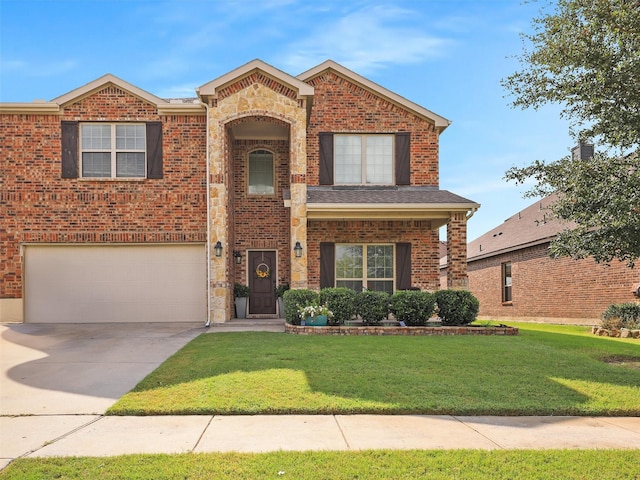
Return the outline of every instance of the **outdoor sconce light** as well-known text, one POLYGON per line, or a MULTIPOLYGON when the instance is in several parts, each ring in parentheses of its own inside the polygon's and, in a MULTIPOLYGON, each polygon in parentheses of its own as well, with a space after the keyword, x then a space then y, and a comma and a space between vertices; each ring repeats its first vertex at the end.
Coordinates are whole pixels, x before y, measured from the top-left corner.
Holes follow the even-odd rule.
POLYGON ((218 240, 214 247, 214 253, 216 257, 221 257, 222 255, 222 250, 223 248, 221 242, 218 240))
POLYGON ((233 256, 235 260, 235 263, 239 265, 240 264, 242 263, 242 256, 241 252, 233 250, 233 256))
POLYGON ((303 249, 299 241, 296 241, 296 243, 294 247, 295 257, 297 258, 301 258, 302 256, 302 251, 303 249))

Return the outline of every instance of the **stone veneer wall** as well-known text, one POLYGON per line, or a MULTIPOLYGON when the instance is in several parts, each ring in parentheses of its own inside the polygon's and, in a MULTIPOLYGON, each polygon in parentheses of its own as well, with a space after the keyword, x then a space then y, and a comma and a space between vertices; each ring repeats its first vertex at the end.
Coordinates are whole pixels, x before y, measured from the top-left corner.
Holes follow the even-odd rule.
MULTIPOLYGON (((226 322, 232 315, 232 278, 230 272, 231 254, 229 246, 235 239, 230 218, 229 201, 233 195, 230 190, 232 171, 232 154, 228 139, 227 127, 231 122, 246 117, 272 117, 288 124, 290 135, 290 189, 291 193, 290 230, 291 243, 298 241, 306 245, 307 224, 306 217, 306 101, 294 98, 291 90, 262 75, 250 75, 225 88, 211 104, 209 111, 209 163, 210 185, 209 193, 210 209, 210 237, 212 244, 219 240, 228 252, 221 258, 212 258, 210 269, 211 292, 210 303, 210 320, 215 323, 226 322)), ((292 288, 303 288, 307 286, 306 255, 297 260, 290 249, 291 283, 292 288)))

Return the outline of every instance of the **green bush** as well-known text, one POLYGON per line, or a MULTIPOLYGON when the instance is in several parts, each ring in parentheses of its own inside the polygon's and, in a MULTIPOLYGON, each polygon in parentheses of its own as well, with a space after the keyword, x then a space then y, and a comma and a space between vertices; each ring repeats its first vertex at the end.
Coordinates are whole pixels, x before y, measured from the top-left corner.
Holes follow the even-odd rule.
POLYGON ((300 318, 298 314, 298 308, 319 303, 319 295, 317 292, 307 289, 291 289, 284 292, 283 297, 285 308, 285 318, 286 322, 295 325, 300 325, 300 318))
POLYGON ((329 325, 341 325, 350 320, 355 313, 355 304, 356 292, 347 288, 340 287, 338 288, 325 288, 321 290, 319 298, 320 304, 327 306, 329 310, 333 312, 334 317, 328 320, 329 325))
POLYGON ((435 297, 432 293, 415 290, 398 290, 391 296, 391 311, 399 322, 403 322, 409 326, 416 326, 425 325, 428 320, 434 312, 435 302, 435 297))
POLYGON ((383 320, 387 318, 389 311, 390 296, 387 292, 366 290, 356 294, 355 301, 355 306, 356 312, 362 319, 364 325, 377 325, 383 320))
POLYGON ((440 290, 435 293, 436 311, 444 326, 461 325, 466 325, 472 323, 476 319, 479 309, 479 301, 469 291, 463 290, 440 290))
POLYGON ((634 303, 624 303, 622 304, 613 304, 608 307, 602 315, 601 327, 608 329, 618 329, 622 328, 635 329, 640 329, 640 304, 634 303))
POLYGON ((250 297, 250 288, 247 286, 239 283, 235 283, 234 286, 234 298, 250 297))

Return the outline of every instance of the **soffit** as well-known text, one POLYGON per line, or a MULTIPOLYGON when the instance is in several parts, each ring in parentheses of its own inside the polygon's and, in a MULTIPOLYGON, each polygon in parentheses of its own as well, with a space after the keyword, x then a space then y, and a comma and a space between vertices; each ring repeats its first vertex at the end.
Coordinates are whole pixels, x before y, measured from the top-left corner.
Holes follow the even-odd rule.
POLYGON ((363 77, 332 60, 327 60, 321 64, 297 76, 297 78, 304 82, 308 82, 312 79, 322 74, 327 70, 331 70, 340 76, 385 99, 413 113, 434 123, 440 132, 447 128, 451 123, 451 121, 409 100, 363 77))

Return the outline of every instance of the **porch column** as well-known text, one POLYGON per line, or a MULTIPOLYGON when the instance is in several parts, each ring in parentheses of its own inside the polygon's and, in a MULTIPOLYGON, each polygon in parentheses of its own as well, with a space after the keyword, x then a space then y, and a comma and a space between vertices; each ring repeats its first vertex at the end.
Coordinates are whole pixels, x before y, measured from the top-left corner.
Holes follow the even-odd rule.
POLYGON ((298 121, 291 125, 290 150, 290 172, 291 212, 290 225, 291 239, 290 243, 291 275, 291 289, 308 288, 307 257, 308 252, 307 237, 307 196, 306 173, 307 167, 306 144, 306 119, 304 115, 300 115, 298 121), (297 258, 293 249, 298 241, 302 247, 302 256, 297 258))
POLYGON ((452 289, 463 289, 467 290, 469 286, 467 271, 467 218, 465 213, 461 212, 457 212, 452 214, 447 225, 447 288, 452 289))
POLYGON ((227 168, 225 147, 226 143, 223 122, 217 117, 219 113, 216 108, 210 108, 209 137, 209 188, 208 192, 209 210, 208 214, 209 232, 209 265, 210 279, 209 317, 212 323, 222 323, 228 321, 232 316, 231 310, 232 292, 228 276, 230 255, 232 250, 229 240, 228 187, 226 179, 227 168), (221 257, 216 257, 214 247, 219 240, 223 248, 221 257))

